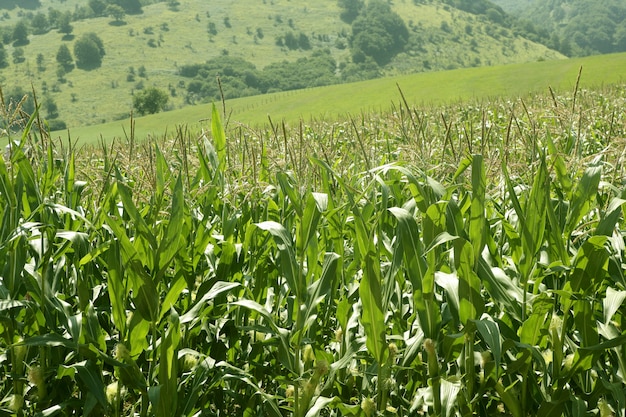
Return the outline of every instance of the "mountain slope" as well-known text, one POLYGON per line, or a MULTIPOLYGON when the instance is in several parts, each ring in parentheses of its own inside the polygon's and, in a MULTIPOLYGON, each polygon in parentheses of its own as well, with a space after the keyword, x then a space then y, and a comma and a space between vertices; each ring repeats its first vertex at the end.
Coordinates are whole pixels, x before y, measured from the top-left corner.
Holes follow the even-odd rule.
MULTIPOLYGON (((84 17, 72 22, 73 32, 68 38, 54 28, 41 35, 30 34, 25 45, 7 44, 4 48, 9 59, 8 66, 0 71, 0 80, 4 90, 20 87, 27 92, 33 84, 42 101, 53 102, 58 110, 58 118, 65 121, 69 127, 101 123, 126 117, 132 109, 133 93, 152 86, 169 92, 169 109, 182 108, 189 103, 189 84, 194 80, 179 74, 184 65, 214 61, 223 56, 246 59, 260 71, 268 66, 310 57, 319 50, 326 51, 336 66, 333 76, 339 82, 377 75, 393 75, 473 66, 492 65, 562 58, 563 56, 543 46, 515 35, 512 31, 491 21, 485 16, 476 16, 440 2, 422 4, 406 0, 393 3, 393 10, 400 15, 409 28, 410 35, 405 51, 397 55, 387 64, 368 73, 354 66, 349 45, 351 26, 340 19, 340 9, 335 1, 243 0, 179 0, 176 7, 172 1, 144 5, 142 14, 126 15, 120 20, 109 17, 90 17, 84 1, 70 0, 63 2, 40 0, 41 8, 34 10, 23 10, 17 7, 5 11, 0 26, 3 34, 9 33, 20 20, 30 21, 37 13, 50 14, 50 8, 84 17), (59 73, 55 55, 63 43, 72 51, 77 40, 86 32, 95 32, 102 39, 105 51, 101 66, 88 71, 76 68, 63 75, 59 73), (291 49, 280 44, 289 34, 306 37, 310 45, 291 49), (23 54, 22 61, 10 59, 19 49, 23 54)), ((206 81, 215 84, 214 75, 209 75, 206 81)))
POLYGON ((561 39, 562 44, 560 50, 564 51, 570 55, 588 55, 592 54, 622 52, 626 51, 626 3, 621 0, 540 0, 518 2, 521 7, 511 8, 507 5, 507 0, 494 0, 503 7, 508 7, 511 12, 523 19, 534 22, 538 26, 552 32, 561 39))

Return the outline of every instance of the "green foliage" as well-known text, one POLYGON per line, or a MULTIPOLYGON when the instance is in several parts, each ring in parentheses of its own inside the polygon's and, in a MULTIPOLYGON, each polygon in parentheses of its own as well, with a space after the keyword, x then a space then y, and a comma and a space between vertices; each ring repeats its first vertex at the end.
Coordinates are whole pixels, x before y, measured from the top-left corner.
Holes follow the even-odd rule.
POLYGON ((107 2, 104 0, 89 0, 88 4, 94 13, 95 16, 104 16, 107 8, 107 2))
POLYGON ((123 21, 126 14, 126 12, 123 7, 120 6, 116 4, 111 4, 106 7, 105 12, 107 15, 114 18, 116 22, 120 22, 123 21))
POLYGON ((626 45, 623 41, 624 35, 624 22, 626 22, 626 5, 618 0, 612 0, 600 2, 589 0, 577 0, 566 2, 559 0, 552 0, 543 2, 538 2, 528 5, 518 14, 553 32, 563 40, 568 40, 566 45, 576 55, 619 52, 626 51, 626 45))
POLYGON ((57 30, 58 28, 59 33, 63 33, 67 36, 72 33, 74 28, 72 24, 72 17, 70 12, 66 12, 61 14, 60 14, 56 20, 57 30))
POLYGON ((116 5, 122 7, 126 13, 131 14, 140 14, 143 12, 142 7, 140 0, 106 0, 111 5, 116 5))
POLYGON ((327 416, 443 415, 579 416, 591 409, 622 416, 626 410, 625 305, 623 143, 626 127, 614 121, 624 102, 622 85, 607 89, 418 108, 399 103, 392 113, 336 122, 265 128, 225 129, 216 106, 211 109, 210 127, 198 133, 178 129, 175 138, 137 143, 131 132, 128 142, 81 149, 48 138, 36 115, 23 120, 17 111, 2 111, 3 121, 19 124, 19 133, 7 130, 12 145, 0 162, 0 302, 0 413, 8 415, 140 415, 327 416))
POLYGON ((82 35, 74 44, 74 56, 76 60, 76 67, 83 69, 91 69, 99 67, 102 63, 102 59, 105 54, 104 46, 102 41, 97 34, 90 32, 82 35))
POLYGON ((28 44, 28 38, 29 32, 28 27, 24 21, 19 21, 15 26, 13 30, 12 36, 13 44, 16 46, 20 46, 28 44))
POLYGON ((221 99, 222 92, 226 99, 277 91, 285 91, 332 84, 338 82, 335 72, 336 68, 336 63, 328 51, 315 51, 310 58, 301 58, 294 62, 283 62, 270 65, 260 71, 252 64, 240 58, 235 58, 227 56, 221 57, 205 64, 186 65, 180 68, 180 75, 194 79, 187 84, 188 102, 194 102, 199 99, 208 101, 221 99), (218 76, 222 87, 221 92, 217 80, 218 76))
POLYGON ((48 32, 50 28, 47 16, 41 12, 37 12, 33 17, 30 22, 32 28, 33 34, 38 35, 44 34, 48 32))
POLYGON ((143 90, 135 94, 133 98, 133 106, 137 112, 141 115, 158 113, 164 109, 167 104, 169 97, 167 93, 157 88, 152 87, 143 90))
POLYGON ((0 44, 0 68, 5 68, 7 67, 9 63, 8 61, 7 52, 3 44, 0 44))
POLYGON ((352 23, 352 42, 353 56, 360 52, 372 58, 380 65, 386 64, 393 56, 402 51, 408 40, 409 34, 408 30, 403 20, 397 13, 393 12, 389 4, 380 0, 371 0, 363 11, 352 23))
POLYGON ((73 58, 70 51, 68 46, 62 43, 57 52, 56 57, 56 61, 63 67, 67 69, 71 68, 73 64, 73 58))
POLYGON ((349 24, 350 24, 357 18, 364 6, 364 2, 361 0, 338 0, 337 2, 340 8, 342 9, 340 15, 341 20, 349 24))

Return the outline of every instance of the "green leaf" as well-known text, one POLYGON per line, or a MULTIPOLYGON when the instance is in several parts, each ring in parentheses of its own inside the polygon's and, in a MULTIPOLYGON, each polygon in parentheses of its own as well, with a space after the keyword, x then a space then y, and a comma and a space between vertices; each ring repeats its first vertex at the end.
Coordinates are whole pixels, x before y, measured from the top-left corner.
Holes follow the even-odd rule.
POLYGON ((626 291, 619 291, 609 286, 606 291, 606 296, 603 301, 604 321, 603 321, 606 325, 611 321, 614 315, 623 303, 626 298, 626 291))
POLYGON ((626 205, 626 200, 618 198, 614 198, 610 201, 609 206, 597 226, 594 232, 595 235, 599 235, 612 236, 619 221, 621 217, 622 213, 622 208, 625 203, 626 205))
POLYGON ((586 240, 578 251, 574 263, 574 267, 569 280, 571 287, 574 292, 582 291, 587 293, 595 290, 599 286, 606 276, 608 268, 609 253, 606 247, 608 240, 607 236, 593 236, 586 240))
POLYGON ((227 155, 226 138, 224 130, 219 113, 215 104, 213 102, 212 109, 211 126, 211 130, 216 152, 218 157, 218 172, 225 172, 226 161, 227 155))
POLYGON ((584 216, 588 215, 590 211, 592 202, 595 198, 598 189, 602 174, 602 164, 598 161, 586 169, 582 177, 577 186, 571 199, 571 204, 566 223, 565 230, 567 236, 571 235, 572 231, 576 228, 584 216))
POLYGON ((109 407, 105 392, 105 386, 102 378, 102 374, 94 363, 88 361, 74 365, 77 370, 78 377, 83 383, 87 389, 97 400, 103 408, 107 411, 109 407))
POLYGON ((271 221, 264 221, 255 225, 260 229, 269 232, 274 238, 280 253, 280 262, 282 271, 285 279, 298 300, 303 300, 305 291, 305 287, 295 255, 293 244, 293 240, 289 232, 279 223, 271 221))
POLYGON ((180 323, 185 324, 189 323, 199 318, 199 313, 201 309, 207 306, 208 302, 223 293, 239 287, 242 285, 237 282, 227 282, 217 281, 207 293, 198 300, 195 303, 184 315, 180 317, 180 323))
POLYGON ((472 196, 470 210, 469 233, 469 239, 472 245, 475 261, 476 262, 481 255, 484 246, 486 241, 486 228, 487 220, 485 216, 486 173, 483 159, 481 155, 473 155, 472 160, 472 196))
POLYGON ((417 223, 414 217, 405 209, 396 207, 392 207, 388 209, 398 221, 396 233, 399 239, 397 249, 402 252, 405 267, 403 268, 411 281, 414 293, 413 297, 420 324, 427 338, 431 338, 435 339, 438 332, 441 321, 440 310, 435 304, 434 299, 434 279, 430 280, 425 279, 429 273, 424 257, 422 244, 417 223))
POLYGON ((486 319, 484 320, 476 320, 474 323, 483 340, 488 346, 494 358, 496 366, 496 379, 499 378, 501 355, 501 338, 498 324, 492 321, 486 319))
POLYGON ((444 378, 440 382, 440 395, 442 407, 442 413, 443 417, 451 416, 450 417, 455 415, 453 411, 457 403, 457 397, 461 389, 461 383, 458 381, 452 382, 444 378))
POLYGON ((381 287, 379 258, 373 250, 365 254, 363 276, 359 288, 359 293, 362 305, 362 313, 361 322, 364 328, 366 337, 366 346, 369 352, 379 364, 384 363, 385 357, 388 351, 386 341, 386 329, 382 304, 382 291, 381 287))
POLYGON ((277 175, 277 179, 279 183, 280 187, 283 192, 289 199, 298 217, 303 217, 302 198, 298 193, 296 189, 295 181, 292 175, 284 172, 279 172, 277 175))
POLYGON ((183 229, 185 209, 185 200, 183 192, 183 185, 181 176, 179 176, 174 187, 172 195, 172 205, 169 214, 169 220, 165 234, 158 247, 157 254, 159 272, 157 276, 162 276, 170 265, 175 256, 183 245, 184 239, 181 233, 183 229))
POLYGON ((455 264, 459 278, 459 295, 460 299, 459 314, 461 322, 465 327, 470 320, 479 319, 484 310, 485 303, 481 295, 481 281, 474 271, 474 257, 472 245, 464 239, 459 239, 454 242, 454 252, 455 264))
POLYGON ((179 317, 175 310, 171 308, 168 323, 168 327, 165 336, 161 342, 159 360, 159 377, 160 387, 157 411, 157 417, 168 417, 176 414, 178 393, 177 394, 178 376, 178 345, 181 338, 179 317))

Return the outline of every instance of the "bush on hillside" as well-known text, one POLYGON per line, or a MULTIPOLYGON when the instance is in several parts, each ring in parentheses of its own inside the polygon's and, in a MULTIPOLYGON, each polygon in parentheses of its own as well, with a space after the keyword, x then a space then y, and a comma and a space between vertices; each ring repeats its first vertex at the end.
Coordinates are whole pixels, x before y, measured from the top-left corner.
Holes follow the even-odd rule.
POLYGON ((140 115, 153 114, 164 110, 169 98, 167 93, 157 88, 152 87, 143 90, 133 96, 133 107, 140 115))
POLYGON ((74 54, 77 67, 83 69, 91 69, 99 67, 105 54, 104 46, 102 41, 95 33, 91 32, 92 33, 86 33, 77 40, 74 46, 74 54))

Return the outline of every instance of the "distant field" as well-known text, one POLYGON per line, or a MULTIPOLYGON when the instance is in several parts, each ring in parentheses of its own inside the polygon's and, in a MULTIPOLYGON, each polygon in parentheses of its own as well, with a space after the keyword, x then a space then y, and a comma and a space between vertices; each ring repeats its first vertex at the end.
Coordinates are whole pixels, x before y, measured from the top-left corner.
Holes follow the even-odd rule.
MULTIPOLYGON (((621 82, 626 79, 626 54, 615 54, 575 59, 457 70, 387 78, 377 80, 230 100, 226 102, 226 111, 230 116, 229 125, 240 123, 249 126, 259 126, 268 123, 268 115, 276 122, 296 123, 300 120, 321 119, 332 121, 349 114, 374 111, 388 111, 401 100, 397 85, 399 85, 408 102, 414 105, 435 105, 468 100, 480 100, 496 97, 519 97, 535 92, 545 92, 550 86, 556 91, 571 90, 575 85, 579 70, 583 68, 580 84, 581 88, 621 82)), ((177 126, 185 126, 194 132, 208 126, 210 104, 195 106, 135 119, 136 123, 135 136, 139 138, 156 137, 175 131, 177 126)), ((101 137, 107 140, 124 137, 124 128, 128 134, 130 124, 128 120, 70 130, 71 137, 85 143, 95 142, 101 137)), ((55 132, 55 136, 66 137, 67 132, 55 132)))

